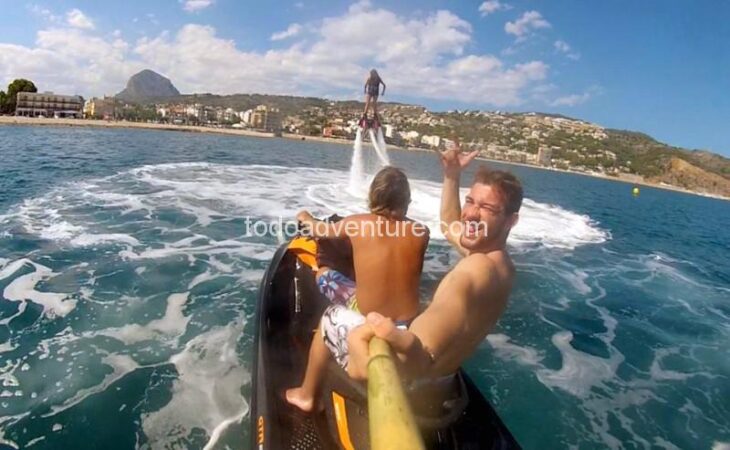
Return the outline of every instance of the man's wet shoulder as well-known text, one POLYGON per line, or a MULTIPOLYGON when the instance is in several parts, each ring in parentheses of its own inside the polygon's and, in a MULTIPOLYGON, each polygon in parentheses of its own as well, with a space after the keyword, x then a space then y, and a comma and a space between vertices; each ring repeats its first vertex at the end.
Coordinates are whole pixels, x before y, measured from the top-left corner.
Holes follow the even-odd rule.
POLYGON ((496 275, 508 274, 514 270, 512 263, 508 255, 495 252, 489 253, 473 253, 466 256, 457 264, 457 267, 468 272, 473 276, 477 278, 490 278, 496 275))

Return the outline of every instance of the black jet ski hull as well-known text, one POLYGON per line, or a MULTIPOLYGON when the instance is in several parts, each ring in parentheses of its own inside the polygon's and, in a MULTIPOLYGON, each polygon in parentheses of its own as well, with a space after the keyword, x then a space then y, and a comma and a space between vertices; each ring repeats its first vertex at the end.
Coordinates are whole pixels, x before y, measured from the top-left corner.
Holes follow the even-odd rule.
MULTIPOLYGON (((325 406, 323 411, 306 414, 284 402, 284 390, 300 384, 306 366, 312 335, 327 304, 326 299, 318 293, 312 270, 299 262, 295 255, 282 246, 275 254, 261 284, 256 312, 250 431, 252 449, 367 449, 367 409, 362 386, 353 382, 333 364, 328 372, 319 401, 325 406)), ((464 409, 444 428, 433 424, 425 426, 424 436, 429 448, 440 449, 513 449, 519 446, 492 407, 465 373, 461 375, 462 387, 468 394, 464 409)))

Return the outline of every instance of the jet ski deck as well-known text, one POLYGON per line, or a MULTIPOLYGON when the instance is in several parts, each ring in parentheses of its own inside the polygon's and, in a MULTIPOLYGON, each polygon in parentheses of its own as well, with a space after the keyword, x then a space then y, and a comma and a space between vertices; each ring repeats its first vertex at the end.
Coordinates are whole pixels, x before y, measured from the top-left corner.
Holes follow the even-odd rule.
MULTIPOLYGON (((253 379, 251 406, 251 449, 367 449, 367 406, 362 385, 351 380, 334 363, 328 372, 319 401, 325 406, 324 411, 307 414, 288 404, 284 399, 285 390, 301 383, 306 366, 311 340, 322 313, 328 304, 317 288, 313 273, 309 267, 299 262, 297 257, 283 245, 276 253, 262 281, 256 310, 253 379)), ((460 375, 462 389, 466 392, 464 407, 456 412, 447 425, 439 424, 439 420, 423 419, 434 423, 422 427, 428 448, 441 449, 513 449, 519 446, 494 410, 466 374, 460 375)))

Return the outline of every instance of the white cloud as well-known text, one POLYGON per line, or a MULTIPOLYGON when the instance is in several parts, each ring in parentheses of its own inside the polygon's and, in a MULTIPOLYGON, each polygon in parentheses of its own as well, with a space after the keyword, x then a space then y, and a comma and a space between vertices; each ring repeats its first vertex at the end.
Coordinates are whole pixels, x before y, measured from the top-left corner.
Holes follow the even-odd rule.
POLYGON ((566 42, 561 40, 558 40, 554 42, 554 46, 557 50, 561 52, 566 53, 570 52, 571 48, 566 42))
POLYGON ((353 4, 345 13, 305 25, 309 31, 305 40, 296 36, 286 48, 251 51, 239 49, 234 41, 217 35, 214 27, 188 23, 174 32, 128 42, 107 33, 103 36, 88 30, 60 28, 39 31, 35 46, 29 47, 0 43, 0 83, 21 76, 33 79, 41 90, 96 95, 120 92, 129 76, 146 67, 164 74, 183 92, 213 92, 223 94, 254 92, 351 98, 352 92, 359 92, 368 69, 376 66, 388 85, 388 94, 396 93, 403 98, 434 99, 500 107, 519 105, 529 98, 531 89, 547 81, 549 68, 543 61, 524 61, 518 64, 509 64, 492 55, 469 52, 472 35, 472 25, 448 11, 437 11, 425 15, 401 16, 387 9, 373 7, 367 1, 353 4), (382 31, 373 35, 374 28, 382 31))
POLYGON ((183 5, 183 9, 188 12, 194 12, 202 10, 211 6, 214 2, 214 0, 180 0, 183 5))
POLYGON ((550 102, 550 106, 575 106, 583 103, 587 101, 591 97, 589 93, 585 93, 581 94, 574 94, 560 97, 550 102))
POLYGON ((600 86, 592 86, 584 92, 580 94, 573 94, 559 97, 547 103, 551 106, 565 106, 570 107, 585 103, 590 99, 597 95, 600 95, 603 91, 600 86))
POLYGON ((140 61, 130 61, 125 58, 129 48, 128 43, 118 38, 105 39, 93 35, 85 30, 73 28, 56 28, 40 31, 37 36, 36 46, 32 48, 0 42, 0 84, 6 84, 12 79, 21 77, 33 80, 41 91, 50 90, 60 93, 77 94, 93 93, 98 95, 118 92, 124 85, 128 76, 144 67, 140 61))
POLYGON ((56 15, 49 9, 37 4, 31 4, 27 6, 28 10, 33 14, 53 23, 58 23, 62 21, 62 17, 56 15))
POLYGON ((303 9, 304 7, 304 3, 301 1, 297 1, 299 2, 294 3, 295 8, 299 9, 303 9))
POLYGON ((566 42, 562 40, 558 40, 554 42, 554 46, 557 51, 566 55, 569 59, 576 60, 580 59, 580 53, 573 51, 572 47, 566 42))
POLYGON ((524 39, 534 31, 534 30, 547 28, 551 27, 550 23, 545 20, 539 12, 533 10, 524 13, 520 18, 513 22, 507 22, 504 28, 507 33, 516 36, 518 40, 524 39))
POLYGON ((479 6, 478 10, 483 17, 498 11, 511 9, 510 5, 502 3, 498 0, 486 0, 479 6))
POLYGON ((72 9, 66 13, 67 24, 76 28, 93 30, 95 26, 92 20, 86 16, 83 12, 78 9, 72 9))
POLYGON ((302 31, 302 26, 296 23, 293 23, 284 31, 273 33, 270 39, 273 41, 283 40, 297 35, 302 31))

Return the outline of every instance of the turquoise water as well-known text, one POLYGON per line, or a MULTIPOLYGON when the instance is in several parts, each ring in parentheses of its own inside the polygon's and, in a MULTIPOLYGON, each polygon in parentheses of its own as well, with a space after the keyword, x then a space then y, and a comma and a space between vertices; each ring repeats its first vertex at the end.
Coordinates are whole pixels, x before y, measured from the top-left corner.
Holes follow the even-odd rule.
MULTIPOLYGON (((245 218, 291 217, 300 208, 343 214, 363 210, 361 194, 346 191, 351 150, 341 145, 148 131, 2 127, 0 133, 0 414, 0 442, 19 448, 246 448, 254 299, 260 279, 279 238, 245 236, 245 218)), ((730 438, 730 203, 647 188, 635 199, 627 184, 512 166, 524 182, 527 199, 510 244, 519 273, 507 313, 467 366, 523 447, 546 449, 581 448, 726 448, 730 438)), ((390 151, 392 162, 408 171, 415 195, 411 215, 432 222, 438 212, 440 167, 432 154, 390 151)), ((435 231, 425 266, 423 292, 426 297, 456 258, 435 231)), ((366 151, 370 166, 376 159, 366 151)))

